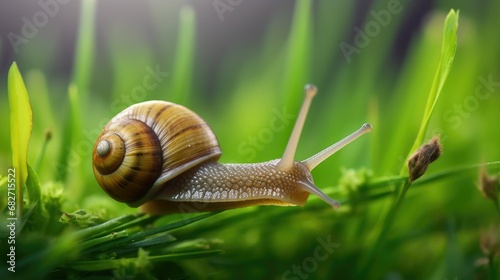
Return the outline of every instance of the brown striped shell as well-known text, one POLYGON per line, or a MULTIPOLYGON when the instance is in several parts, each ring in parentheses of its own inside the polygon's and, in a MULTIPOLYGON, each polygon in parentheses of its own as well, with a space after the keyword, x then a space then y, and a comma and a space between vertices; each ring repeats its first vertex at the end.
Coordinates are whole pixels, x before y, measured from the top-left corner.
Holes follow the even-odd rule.
POLYGON ((203 162, 211 160, 216 162, 222 153, 215 135, 207 123, 196 114, 183 106, 163 101, 149 101, 133 105, 118 114, 105 126, 94 147, 93 160, 94 173, 99 184, 110 196, 119 201, 127 203, 131 206, 139 206, 156 194, 166 182, 187 170, 203 162))

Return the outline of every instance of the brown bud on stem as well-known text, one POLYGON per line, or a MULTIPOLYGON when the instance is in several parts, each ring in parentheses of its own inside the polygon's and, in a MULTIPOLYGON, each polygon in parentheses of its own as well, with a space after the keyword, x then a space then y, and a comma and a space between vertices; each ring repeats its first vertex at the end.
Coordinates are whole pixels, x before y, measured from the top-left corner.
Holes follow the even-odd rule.
POLYGON ((500 228, 497 224, 496 226, 492 225, 491 225, 489 229, 485 230, 482 230, 480 236, 480 243, 481 249, 484 255, 489 257, 490 256, 496 256, 500 254, 500 228))
POLYGON ((428 143, 421 146, 414 154, 410 156, 408 160, 409 178, 410 182, 413 182, 424 174, 429 164, 437 159, 441 155, 442 151, 442 147, 439 140, 439 136, 434 136, 428 143))
POLYGON ((52 137, 52 130, 49 128, 48 127, 45 131, 45 137, 46 141, 50 141, 52 137))
POLYGON ((483 196, 487 199, 493 200, 495 203, 498 199, 498 194, 499 190, 498 188, 499 184, 499 180, 498 176, 489 176, 487 173, 485 168, 483 167, 480 171, 479 181, 478 186, 479 191, 483 194, 483 196))

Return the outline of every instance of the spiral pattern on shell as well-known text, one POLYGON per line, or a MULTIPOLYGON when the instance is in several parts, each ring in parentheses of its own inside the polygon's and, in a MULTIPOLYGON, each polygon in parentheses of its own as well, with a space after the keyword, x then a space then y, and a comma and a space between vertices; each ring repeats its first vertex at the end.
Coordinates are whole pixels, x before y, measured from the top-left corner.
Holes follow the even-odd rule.
POLYGON ((222 153, 215 135, 207 123, 196 114, 183 106, 164 101, 148 101, 130 106, 117 115, 105 126, 94 147, 93 160, 94 173, 99 184, 110 196, 119 201, 127 203, 131 206, 139 206, 155 195, 164 184, 181 173, 205 161, 210 160, 216 161, 222 153))

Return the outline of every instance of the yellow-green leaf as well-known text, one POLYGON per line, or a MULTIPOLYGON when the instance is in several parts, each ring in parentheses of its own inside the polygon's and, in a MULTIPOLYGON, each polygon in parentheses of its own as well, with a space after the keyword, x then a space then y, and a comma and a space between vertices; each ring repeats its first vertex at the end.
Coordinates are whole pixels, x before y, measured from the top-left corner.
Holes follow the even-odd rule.
POLYGON ((23 188, 28 174, 27 169, 27 153, 29 140, 32 127, 32 112, 27 91, 23 80, 16 63, 14 62, 9 70, 8 77, 8 86, 9 104, 11 112, 10 120, 11 122, 11 142, 13 166, 16 171, 17 193, 17 202, 18 216, 20 215, 22 208, 22 204, 23 200, 22 196, 23 192, 23 188))

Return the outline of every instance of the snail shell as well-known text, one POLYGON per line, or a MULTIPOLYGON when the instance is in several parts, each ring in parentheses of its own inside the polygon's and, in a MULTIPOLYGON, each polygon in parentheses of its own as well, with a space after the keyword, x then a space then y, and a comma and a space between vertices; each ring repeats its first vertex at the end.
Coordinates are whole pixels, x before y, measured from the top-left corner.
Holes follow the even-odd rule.
POLYGON ((161 185, 187 170, 205 161, 217 161, 222 153, 215 134, 206 122, 195 113, 183 106, 165 101, 149 101, 130 106, 110 120, 96 142, 93 155, 93 168, 97 181, 110 196, 119 201, 124 202, 134 207, 142 204, 156 194, 160 190, 161 185))

